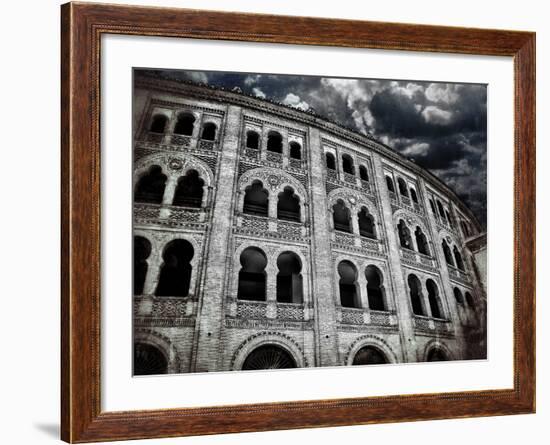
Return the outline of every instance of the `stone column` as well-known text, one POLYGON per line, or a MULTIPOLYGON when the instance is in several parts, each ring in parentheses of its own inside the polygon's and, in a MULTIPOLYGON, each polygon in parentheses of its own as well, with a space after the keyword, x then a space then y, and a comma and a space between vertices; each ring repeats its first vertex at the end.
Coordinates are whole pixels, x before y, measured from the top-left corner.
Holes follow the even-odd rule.
POLYGON ((240 123, 241 115, 240 107, 230 105, 227 109, 224 136, 221 148, 220 168, 216 186, 217 194, 212 210, 212 220, 209 232, 210 238, 205 250, 204 267, 206 274, 204 278, 204 288, 197 313, 191 370, 199 372, 220 370, 223 348, 222 339, 224 320, 224 284, 226 280, 226 266, 227 260, 231 255, 229 249, 234 201, 234 185, 237 168, 238 151, 241 127, 240 123))
POLYGON ((312 218, 311 243, 312 261, 311 268, 314 279, 311 291, 313 297, 315 320, 316 354, 317 366, 330 366, 341 365, 338 349, 336 303, 332 285, 333 277, 333 272, 329 231, 330 224, 329 220, 330 214, 327 210, 327 200, 325 182, 325 166, 320 133, 317 128, 309 127, 309 163, 311 167, 309 180, 311 193, 311 206, 312 218))
MULTIPOLYGON (((409 301, 409 295, 407 287, 402 271, 400 255, 400 245, 396 230, 393 223, 393 216, 390 198, 380 157, 376 154, 373 154, 373 181, 377 186, 379 192, 382 218, 381 224, 384 228, 383 232, 387 237, 389 278, 393 283, 394 298, 398 320, 400 337, 403 353, 403 359, 407 362, 413 362, 417 361, 416 344, 416 340, 414 332, 413 317, 412 310, 409 301)), ((390 287, 388 284, 385 289, 390 292, 390 287)))
POLYGON ((364 272, 364 270, 358 269, 358 276, 357 280, 359 295, 361 303, 361 308, 365 310, 369 310, 368 294, 367 289, 367 281, 364 272))
POLYGON ((177 186, 178 178, 175 177, 170 175, 167 180, 163 196, 162 204, 165 205, 172 205, 173 200, 175 192, 177 186))

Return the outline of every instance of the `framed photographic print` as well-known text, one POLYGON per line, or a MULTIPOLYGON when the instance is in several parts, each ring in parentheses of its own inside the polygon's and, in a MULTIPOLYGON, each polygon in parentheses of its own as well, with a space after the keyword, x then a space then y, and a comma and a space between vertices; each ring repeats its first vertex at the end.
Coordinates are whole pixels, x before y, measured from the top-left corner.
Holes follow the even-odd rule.
POLYGON ((68 443, 527 413, 535 410, 535 37, 533 33, 145 7, 69 3, 62 6, 62 438, 68 443))

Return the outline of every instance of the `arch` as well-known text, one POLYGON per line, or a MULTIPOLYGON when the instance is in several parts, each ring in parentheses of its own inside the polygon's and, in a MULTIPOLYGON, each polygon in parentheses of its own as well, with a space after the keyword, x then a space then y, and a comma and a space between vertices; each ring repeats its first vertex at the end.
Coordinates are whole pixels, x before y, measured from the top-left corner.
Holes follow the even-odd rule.
POLYGON ((460 305, 462 305, 464 304, 464 300, 462 292, 458 287, 454 287, 453 291, 456 302, 460 305))
POLYGON ((445 210, 445 213, 446 219, 451 227, 454 227, 454 224, 451 216, 448 210, 445 210))
POLYGON ((300 160, 302 159, 301 146, 298 142, 294 141, 293 141, 289 143, 290 153, 290 158, 300 160))
POLYGON ((152 117, 151 124, 149 130, 150 132, 162 134, 165 132, 166 127, 168 120, 168 119, 165 115, 161 114, 156 114, 152 117))
POLYGON ((292 187, 285 187, 283 191, 278 194, 277 211, 277 218, 283 220, 301 222, 300 207, 300 199, 295 193, 292 187))
POLYGON ((268 216, 269 198, 269 193, 263 186, 262 182, 258 180, 254 180, 245 190, 245 194, 243 206, 243 213, 261 216, 268 216))
POLYGON ((465 294, 465 300, 467 304, 470 308, 475 309, 475 303, 474 299, 472 295, 469 291, 466 291, 465 294))
POLYGON ((438 361, 449 361, 455 359, 453 354, 446 344, 437 339, 433 339, 427 343, 424 349, 423 358, 423 362, 438 361))
POLYGON ((365 275, 367 282, 366 290, 367 289, 368 304, 370 309, 373 310, 385 311, 387 309, 385 303, 383 283, 383 275, 379 268, 373 265, 368 265, 365 270, 365 275))
POLYGON ((241 268, 239 272, 237 298, 242 300, 257 301, 266 301, 266 275, 265 268, 267 264, 267 258, 264 252, 260 249, 256 247, 248 247, 241 253, 240 258, 241 268))
POLYGON ((167 177, 163 172, 161 167, 158 165, 152 165, 144 175, 140 177, 135 188, 134 198, 134 202, 161 204, 163 200, 167 177))
POLYGON ((408 197, 408 192, 406 182, 402 179, 404 178, 398 178, 398 186, 400 194, 401 195, 405 197, 408 197))
POLYGON ((442 312, 440 308, 440 303, 439 290, 437 285, 434 280, 430 278, 426 282, 426 286, 428 293, 428 299, 431 311, 432 317, 437 318, 442 318, 442 312))
POLYGON ((460 223, 463 232, 466 238, 470 236, 470 231, 468 226, 466 222, 462 220, 460 223))
POLYGON ((271 131, 268 133, 267 144, 267 150, 273 152, 278 153, 282 153, 282 138, 281 134, 275 131, 271 131))
POLYGON ((359 308, 361 307, 360 302, 360 297, 357 291, 357 270, 354 264, 347 260, 344 260, 339 263, 337 268, 339 276, 340 276, 339 283, 340 303, 342 307, 359 308))
POLYGON ((390 176, 386 175, 385 174, 386 184, 388 189, 391 193, 395 193, 395 189, 393 180, 390 176))
POLYGON ((134 343, 133 364, 133 375, 153 375, 168 374, 168 360, 165 354, 157 347, 148 343, 138 341, 134 343))
POLYGON ((191 243, 184 239, 174 239, 168 243, 165 247, 162 255, 163 261, 160 272, 159 279, 155 293, 156 296, 177 296, 184 297, 188 295, 191 278, 192 268, 191 261, 194 255, 194 249, 191 243))
POLYGON ((397 355, 388 342, 379 336, 372 334, 367 334, 359 337, 353 342, 349 348, 345 358, 345 365, 353 365, 354 358, 360 350, 366 347, 371 346, 375 348, 383 353, 388 363, 396 363, 400 361, 397 356, 397 355))
POLYGON ((403 219, 400 219, 397 228, 401 247, 411 250, 414 250, 414 248, 409 228, 408 228, 403 219))
POLYGON ((148 264, 147 260, 151 254, 152 248, 150 241, 146 238, 142 236, 134 236, 133 245, 134 260, 133 281, 133 291, 134 295, 143 295, 144 286, 148 268, 148 264))
POLYGON ((308 362, 302 350, 297 342, 293 338, 286 334, 280 332, 270 331, 268 332, 260 332, 252 335, 243 341, 237 348, 233 354, 231 361, 231 369, 236 370, 241 370, 246 359, 254 349, 266 345, 275 345, 281 347, 291 355, 298 368, 304 367, 308 367, 308 362))
POLYGON ((353 159, 350 155, 346 154, 342 154, 342 166, 344 173, 349 173, 347 174, 355 175, 355 171, 353 159))
POLYGON ((260 137, 259 133, 255 131, 251 130, 249 130, 248 132, 247 130, 246 147, 248 148, 255 149, 259 149, 260 137))
POLYGON ((451 253, 451 251, 448 245, 446 240, 443 240, 442 243, 442 247, 444 254, 447 265, 448 264, 452 266, 454 266, 453 257, 451 253))
POLYGON ((384 364, 388 363, 388 359, 383 352, 374 346, 369 345, 361 348, 355 355, 353 359, 352 365, 363 365, 384 364))
POLYGON ((360 165, 359 168, 360 179, 363 181, 369 181, 368 173, 367 169, 364 165, 360 165))
POLYGON ((280 254, 277 259, 277 263, 278 271, 276 285, 276 297, 278 302, 287 303, 303 303, 303 291, 302 276, 301 272, 302 266, 300 259, 296 253, 289 251, 287 251, 280 254))
POLYGON ((346 206, 342 199, 338 199, 336 203, 332 206, 333 213, 333 217, 334 229, 343 232, 352 233, 352 228, 350 214, 350 210, 346 206))
POLYGON ((216 137, 217 127, 214 123, 210 122, 208 122, 203 125, 201 137, 202 140, 215 141, 216 137))
POLYGON ((419 253, 421 253, 425 255, 429 255, 430 254, 429 249, 429 247, 426 235, 425 235, 420 226, 417 226, 415 232, 415 236, 417 248, 419 253))
POLYGON ((416 275, 410 274, 407 280, 409 288, 409 292, 411 303, 412 308, 415 315, 419 315, 423 316, 425 314, 422 302, 422 296, 421 285, 420 281, 416 275))
POLYGON ((201 208, 204 191, 204 181, 196 170, 191 169, 183 176, 179 178, 175 191, 172 204, 175 206, 179 206, 197 208, 201 208))
POLYGON ((192 113, 188 112, 183 112, 178 114, 178 115, 174 129, 174 134, 182 135, 187 136, 192 136, 194 131, 194 125, 196 118, 192 113))
POLYGON ((167 373, 170 374, 182 371, 179 357, 176 349, 174 345, 168 337, 152 329, 137 328, 134 333, 133 343, 140 343, 150 345, 159 350, 167 360, 167 373))
POLYGON ((427 362, 448 361, 449 359, 447 355, 442 349, 435 347, 430 349, 427 355, 426 360, 427 362))
POLYGON ((336 170, 336 162, 335 158, 333 154, 329 152, 326 152, 325 154, 325 158, 326 168, 332 170, 336 170))
POLYGON ((287 369, 296 368, 297 366, 296 362, 288 351, 279 345, 267 344, 254 349, 247 357, 242 366, 242 370, 254 370, 277 369, 287 369))
POLYGON ((410 191, 410 195, 412 200, 414 203, 418 204, 418 199, 417 194, 414 188, 411 187, 409 191, 410 191))
POLYGON ((432 213, 435 217, 437 217, 437 213, 435 205, 433 199, 430 198, 429 200, 430 206, 432 213))
POLYGON ((454 260, 455 258, 456 267, 462 271, 465 271, 464 264, 461 253, 460 254, 459 250, 456 245, 453 248, 454 260))
POLYGON ((369 238, 376 239, 376 232, 374 220, 373 216, 369 213, 367 208, 363 206, 360 211, 357 215, 360 235, 369 238))
POLYGON ((444 220, 446 219, 446 217, 442 203, 438 200, 437 201, 437 206, 439 213, 440 217, 444 220))

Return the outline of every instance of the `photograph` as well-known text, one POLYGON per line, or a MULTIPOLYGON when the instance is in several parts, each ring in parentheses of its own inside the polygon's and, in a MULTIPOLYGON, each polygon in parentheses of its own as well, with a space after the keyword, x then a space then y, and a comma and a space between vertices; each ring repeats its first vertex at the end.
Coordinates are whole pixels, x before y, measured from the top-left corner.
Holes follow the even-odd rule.
POLYGON ((437 82, 426 79, 346 78, 289 74, 185 70, 133 67, 133 234, 133 296, 133 371, 133 376, 364 365, 378 365, 487 359, 487 84, 437 82))

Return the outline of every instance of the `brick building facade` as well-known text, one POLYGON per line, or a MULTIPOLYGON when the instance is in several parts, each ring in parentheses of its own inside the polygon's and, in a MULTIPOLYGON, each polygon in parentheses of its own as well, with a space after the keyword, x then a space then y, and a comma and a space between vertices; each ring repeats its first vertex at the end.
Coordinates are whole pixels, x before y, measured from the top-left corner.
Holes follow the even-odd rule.
POLYGON ((134 94, 134 374, 153 374, 486 358, 485 266, 479 264, 484 237, 473 214, 442 181, 371 137, 354 132, 311 112, 306 112, 241 93, 135 73, 134 94), (468 248, 477 239, 475 253, 468 248))

